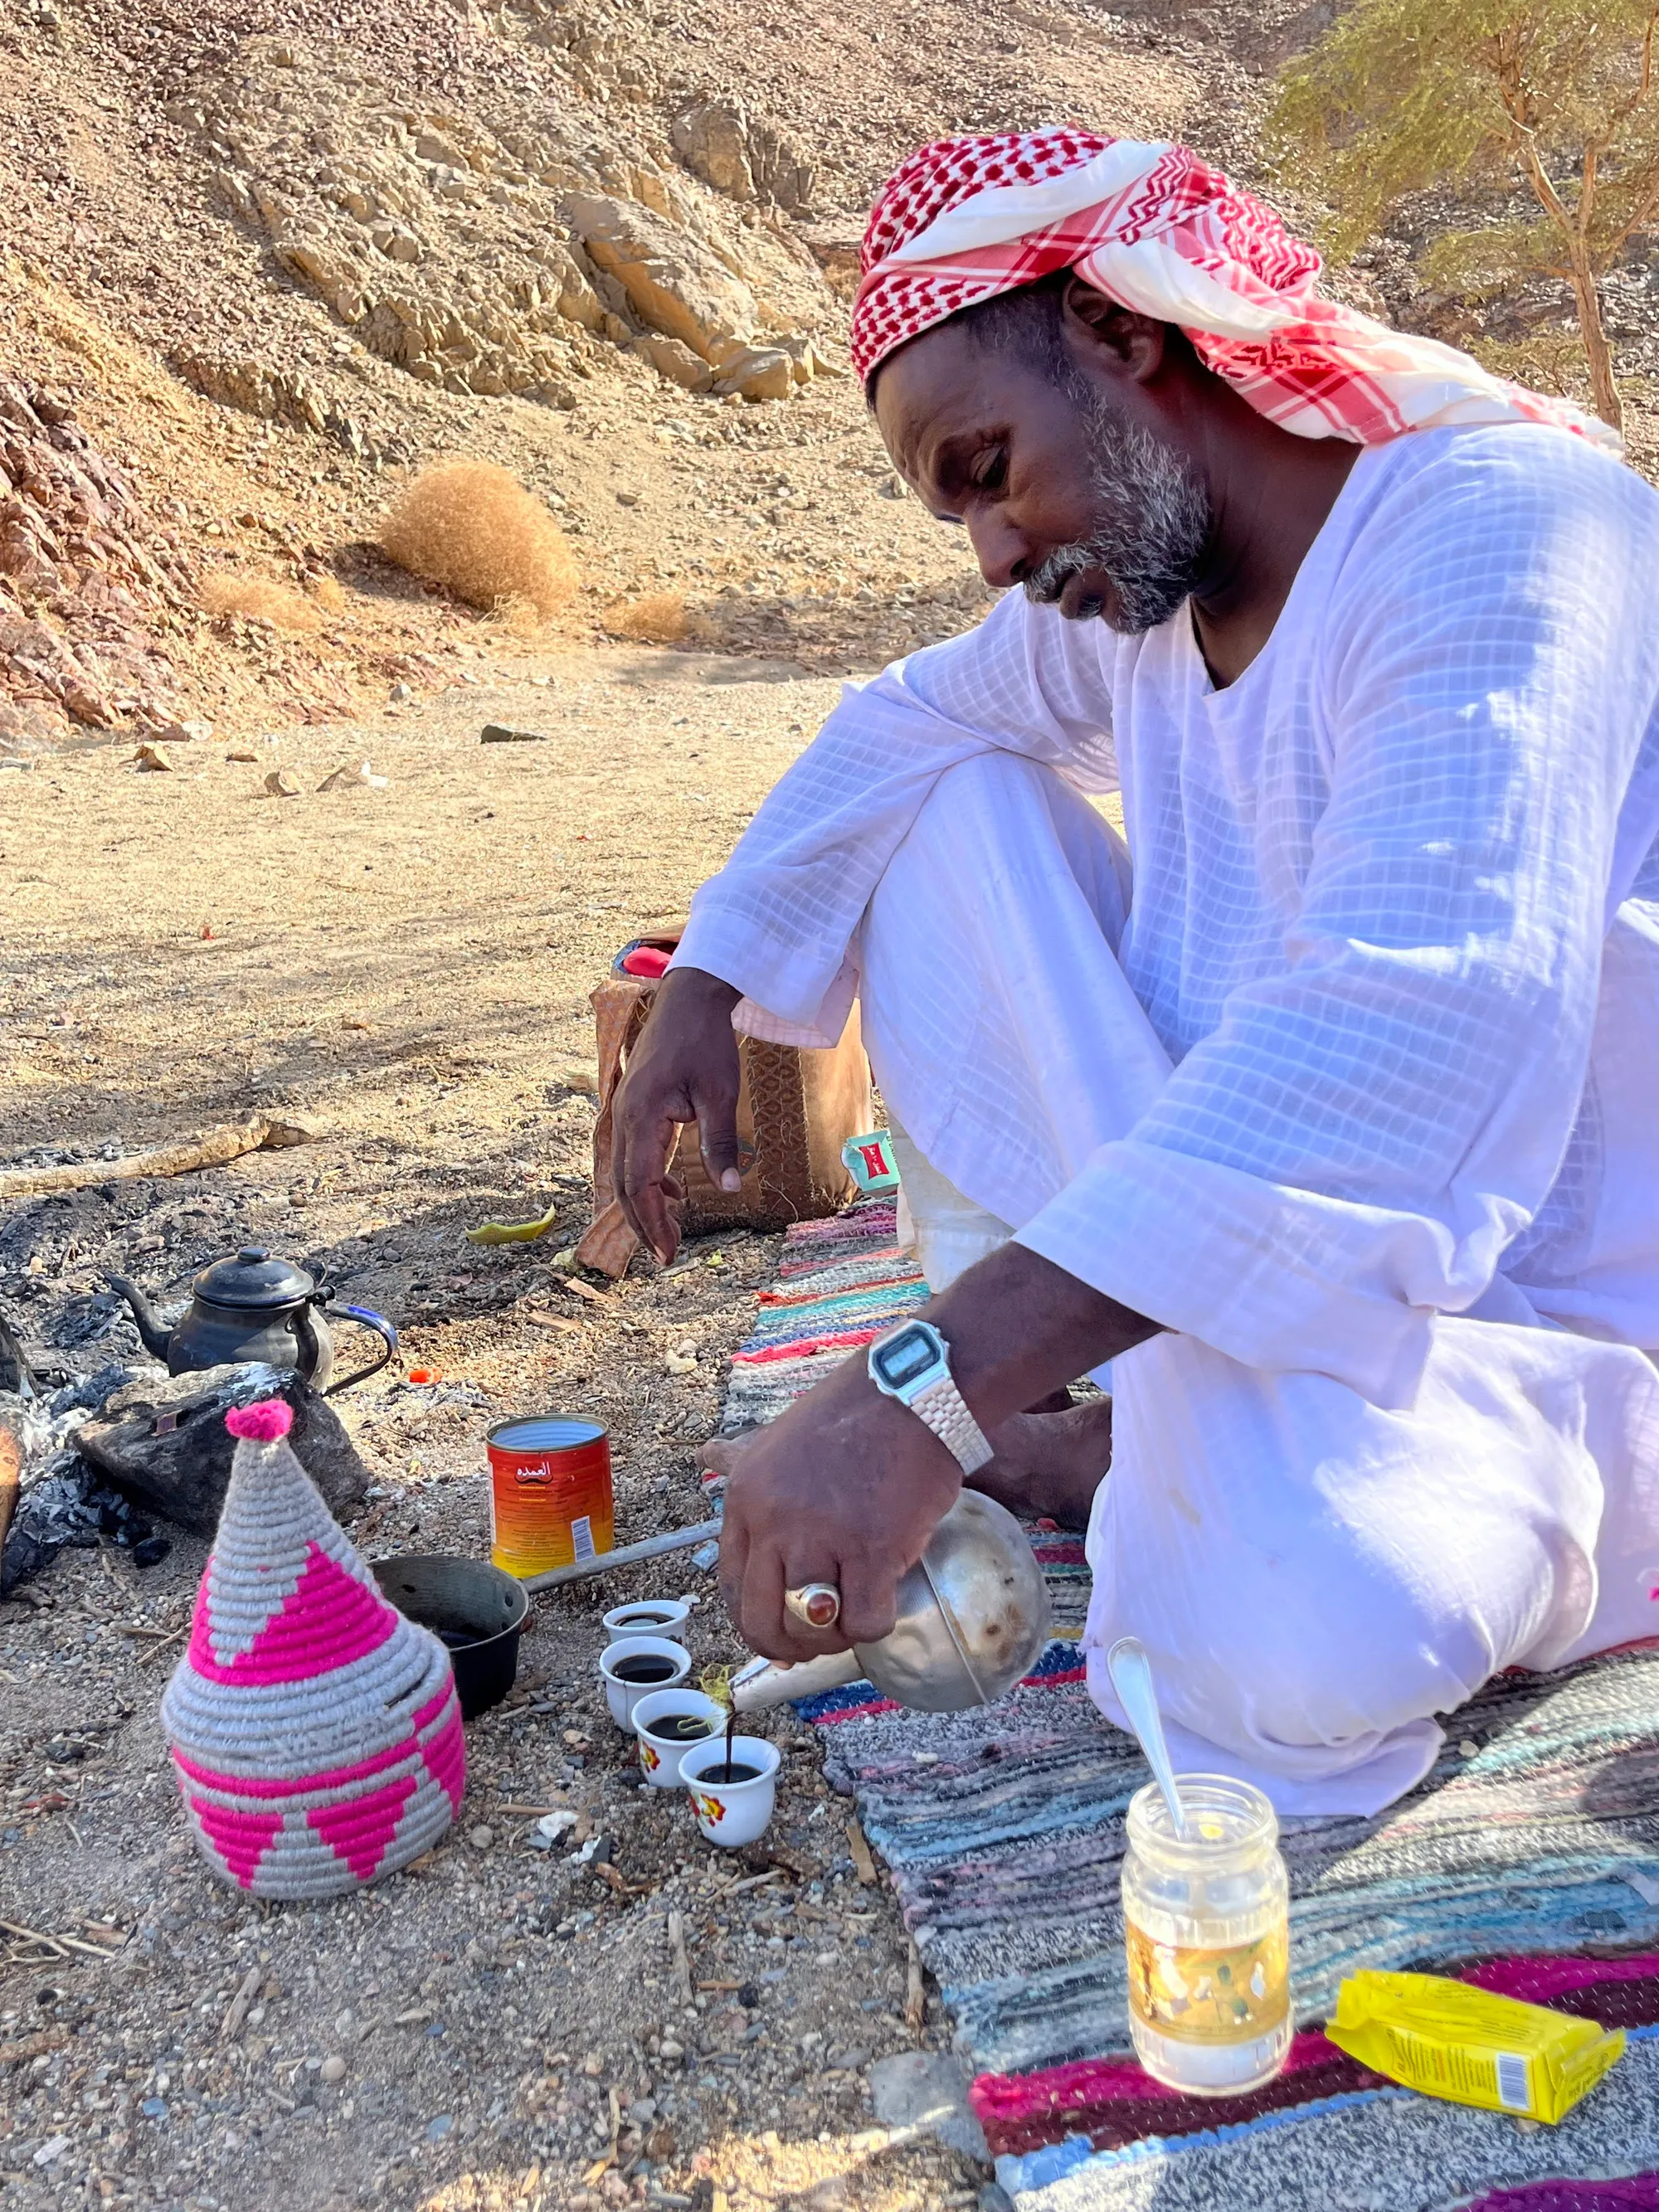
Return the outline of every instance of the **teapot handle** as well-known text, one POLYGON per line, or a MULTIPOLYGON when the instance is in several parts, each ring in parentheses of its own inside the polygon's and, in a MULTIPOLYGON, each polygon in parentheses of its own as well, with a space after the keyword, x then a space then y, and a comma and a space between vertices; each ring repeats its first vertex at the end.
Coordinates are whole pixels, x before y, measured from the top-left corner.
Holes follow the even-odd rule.
POLYGON ((318 1372, 322 1358, 322 1348, 313 1308, 320 1301, 313 1297, 302 1303, 294 1316, 294 1328, 301 1354, 297 1370, 301 1381, 309 1386, 318 1372))
POLYGON ((382 1339, 385 1348, 379 1358, 368 1365, 330 1384, 325 1395, 331 1395, 381 1370, 398 1352, 399 1341, 398 1329, 391 1321, 372 1310, 343 1303, 330 1308, 334 1319, 348 1318, 374 1331, 382 1339))

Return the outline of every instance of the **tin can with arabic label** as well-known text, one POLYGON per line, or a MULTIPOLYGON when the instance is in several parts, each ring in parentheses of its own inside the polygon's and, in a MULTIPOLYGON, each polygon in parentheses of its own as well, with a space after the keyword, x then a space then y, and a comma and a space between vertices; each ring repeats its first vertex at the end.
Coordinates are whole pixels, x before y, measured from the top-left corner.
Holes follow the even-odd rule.
POLYGON ((585 1417, 552 1413, 510 1419, 488 1431, 487 1449, 491 1469, 492 1560, 496 1566, 516 1577, 526 1577, 591 1559, 614 1547, 614 1504, 609 1437, 603 1425, 585 1417))

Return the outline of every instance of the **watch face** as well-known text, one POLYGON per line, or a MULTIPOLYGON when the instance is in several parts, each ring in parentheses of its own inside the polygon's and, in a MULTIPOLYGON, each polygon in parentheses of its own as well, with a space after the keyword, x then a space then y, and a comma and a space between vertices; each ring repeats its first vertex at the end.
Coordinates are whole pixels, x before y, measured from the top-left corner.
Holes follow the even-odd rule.
POLYGON ((872 1360, 883 1381, 894 1390, 902 1390, 938 1363, 938 1351, 921 1329, 914 1327, 876 1351, 872 1360))

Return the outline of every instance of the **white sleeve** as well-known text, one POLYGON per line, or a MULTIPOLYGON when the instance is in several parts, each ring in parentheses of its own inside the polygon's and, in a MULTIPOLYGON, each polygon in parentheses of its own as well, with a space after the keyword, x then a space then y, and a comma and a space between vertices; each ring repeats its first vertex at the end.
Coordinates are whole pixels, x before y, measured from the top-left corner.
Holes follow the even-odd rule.
POLYGON ((1506 1245, 1535 1213, 1557 1177, 1583 1097, 1606 932, 1628 884, 1620 811, 1659 727, 1659 501, 1613 465, 1568 454, 1547 466, 1507 465, 1497 447, 1489 465, 1423 473, 1366 525, 1333 597, 1322 668, 1329 757, 1304 796, 1312 827, 1299 905, 1285 920, 1287 967, 1232 994, 1216 1027, 1186 1054, 1152 1109, 1023 1228, 1020 1240, 1122 1303, 1255 1367, 1329 1373, 1383 1406, 1407 1404, 1428 1352, 1434 1312, 1469 1310, 1492 1289, 1506 1245))
POLYGON ((1102 624, 1071 624, 1052 611, 1034 609, 1019 592, 1008 592, 975 631, 895 663, 867 685, 850 685, 811 745, 774 787, 721 872, 697 892, 675 963, 698 968, 729 981, 784 1025, 833 1040, 844 1020, 851 981, 843 971, 848 946, 872 893, 939 775, 975 755, 1000 749, 1055 764, 1083 789, 1115 789, 1117 777, 1109 733, 1109 636, 1102 624))

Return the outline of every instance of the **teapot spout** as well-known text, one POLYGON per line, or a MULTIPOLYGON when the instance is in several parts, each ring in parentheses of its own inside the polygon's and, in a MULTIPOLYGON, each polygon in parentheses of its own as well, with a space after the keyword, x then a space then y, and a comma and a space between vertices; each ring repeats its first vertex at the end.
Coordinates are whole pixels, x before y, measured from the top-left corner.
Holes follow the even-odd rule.
POLYGON ((173 1332, 162 1327, 145 1293, 131 1279, 111 1273, 106 1279, 111 1287, 119 1294, 131 1308, 143 1346, 155 1357, 165 1364, 167 1361, 173 1332))
POLYGON ((814 1696, 860 1680, 864 1668, 854 1650, 827 1654, 792 1665, 755 1657, 732 1676, 732 1703, 739 1714, 762 1711, 787 1700, 814 1696))

